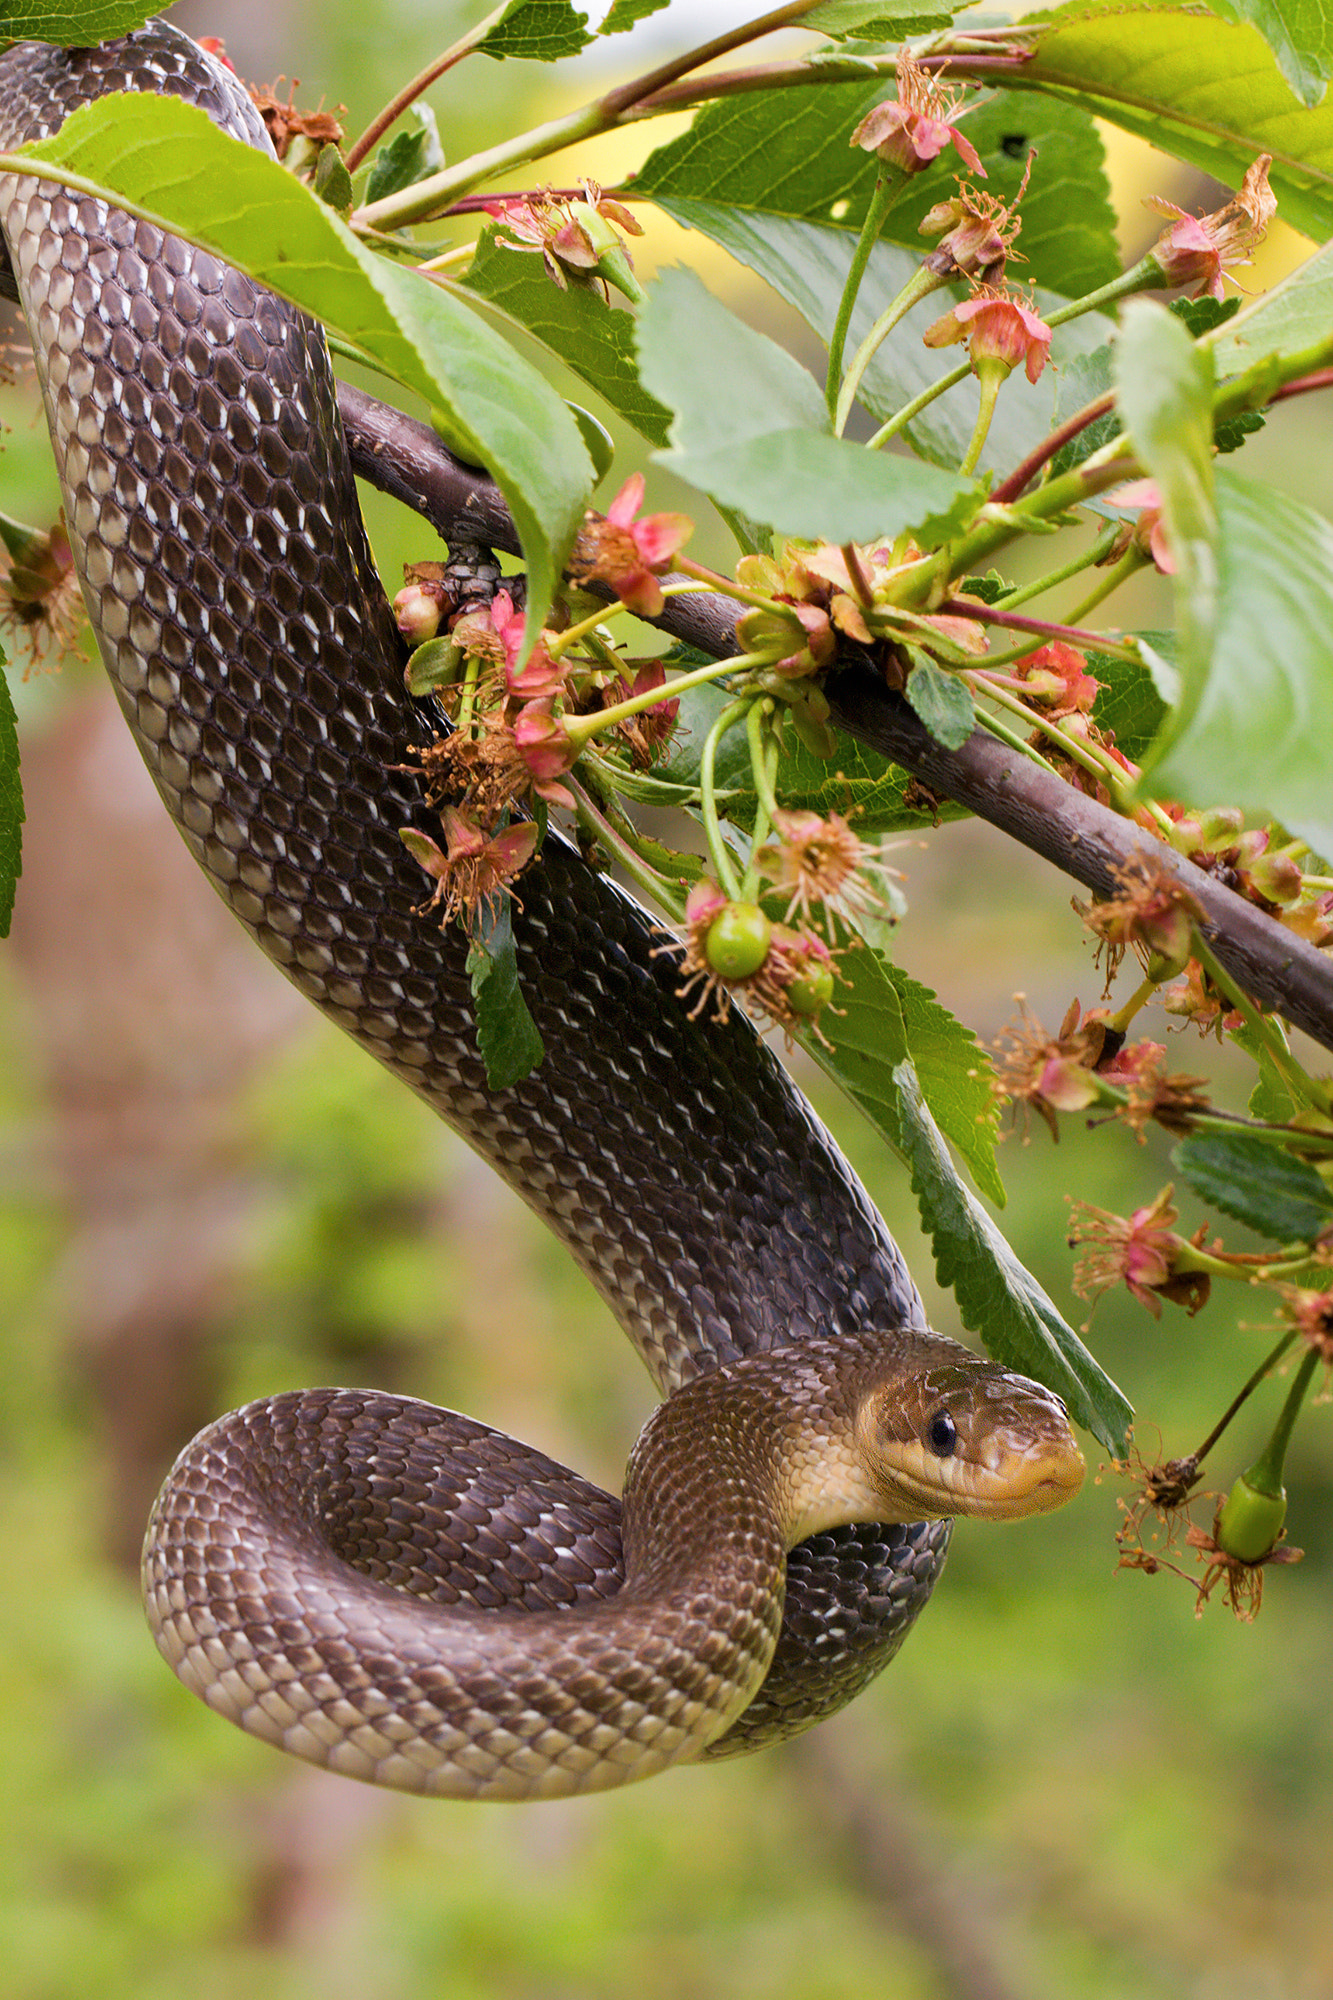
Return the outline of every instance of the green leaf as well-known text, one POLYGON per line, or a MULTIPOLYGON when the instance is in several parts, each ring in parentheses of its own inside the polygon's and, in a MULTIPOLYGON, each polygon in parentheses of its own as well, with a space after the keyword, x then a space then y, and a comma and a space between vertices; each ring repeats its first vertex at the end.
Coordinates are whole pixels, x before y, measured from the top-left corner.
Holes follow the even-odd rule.
MULTIPOLYGON (((22 868, 22 828, 25 816, 21 784, 16 715, 6 679, 0 673, 0 939, 9 935, 18 878, 22 868)), ((4 655, 0 650, 0 665, 4 665, 4 655)))
POLYGON ((599 32, 604 35, 629 31, 642 20, 660 11, 670 4, 670 0, 613 0, 613 4, 604 19, 599 32))
POLYGON ((996 1104, 990 1085, 990 1060, 969 1032, 934 997, 877 950, 863 942, 840 956, 835 1007, 821 1017, 820 1034, 801 1038, 813 1060, 848 1093, 891 1146, 904 1153, 894 1066, 906 1060, 913 1063, 930 1112, 966 1161, 978 1186, 1001 1206, 1006 1198, 995 1160, 996 1104))
POLYGON ((587 15, 575 12, 568 0, 512 0, 500 22, 476 45, 480 52, 498 59, 510 58, 552 62, 576 55, 596 38, 587 32, 587 15))
POLYGON ((74 171, 122 207, 200 243, 318 316, 440 412, 466 456, 491 471, 510 505, 529 566, 528 632, 539 630, 559 581, 562 564, 587 504, 591 470, 574 420, 543 378, 454 294, 366 251, 334 215, 272 159, 220 133, 201 110, 172 97, 108 97, 77 111, 59 133, 20 156, 74 171))
POLYGON ((1248 1108, 1251 1117, 1268 1123, 1287 1124, 1294 1115, 1296 1107, 1287 1085, 1265 1041, 1249 1022, 1243 1022, 1230 1032, 1230 1037, 1257 1065, 1260 1074, 1249 1097, 1248 1108))
POLYGON ((1126 302, 1115 357, 1117 396, 1122 422, 1146 471, 1158 484, 1176 566, 1174 581, 1179 636, 1180 702, 1165 726, 1164 742, 1169 743, 1187 726, 1203 691, 1218 621, 1217 519, 1213 487, 1212 358, 1162 305, 1140 298, 1126 302))
POLYGON ((1284 219, 1321 243, 1333 232, 1333 105, 1327 96, 1315 110, 1296 104, 1272 54, 1255 27, 1222 22, 1214 14, 1173 4, 1121 4, 1121 0, 1074 0, 1042 21, 1026 18, 1023 33, 1035 37, 1031 57, 1008 80, 1012 90, 1052 91, 1074 98, 1088 111, 1195 165, 1227 186, 1236 188, 1259 152, 1274 155, 1270 179, 1284 219))
POLYGON ((1198 1196, 1268 1239, 1284 1244, 1312 1242, 1333 1220, 1333 1196, 1312 1165, 1247 1133, 1229 1134, 1195 1134, 1181 1140, 1172 1152, 1172 1163, 1198 1196))
MULTIPOLYGON (((1147 665, 1089 649, 1086 655, 1089 670, 1100 684, 1092 716, 1099 729, 1113 737, 1115 745, 1130 760, 1139 762, 1161 725, 1166 709, 1147 665)), ((1142 635, 1159 651, 1173 642, 1173 635, 1154 633, 1142 635)))
POLYGON ((885 9, 883 0, 823 0, 823 4, 815 6, 800 22, 802 28, 823 33, 832 38, 851 36, 879 40, 889 44, 898 44, 912 37, 949 26, 953 17, 952 12, 899 15, 885 9))
POLYGON ((968 740, 975 726, 975 710, 970 688, 957 674, 948 672, 926 656, 914 652, 914 665, 906 687, 906 698, 933 738, 947 749, 957 749, 968 740))
POLYGON ((574 403, 568 401, 566 405, 578 428, 593 467, 595 480, 599 481, 609 472, 615 456, 614 441, 604 425, 591 413, 574 403))
POLYGON ((160 7, 137 0, 90 0, 90 4, 58 6, 47 0, 7 0, 0 12, 0 45, 16 40, 31 39, 72 47, 93 46, 142 26, 160 7))
POLYGON ((1311 108, 1321 102, 1333 64, 1333 38, 1330 34, 1330 19, 1321 0, 1265 0, 1211 0, 1211 11, 1227 20, 1249 23, 1258 31, 1275 55, 1282 74, 1301 103, 1311 108))
POLYGON ((1333 854, 1333 789, 1329 781, 1328 746, 1333 740, 1333 686, 1327 635, 1333 628, 1333 525, 1307 505, 1221 467, 1215 474, 1219 527, 1219 583, 1215 643, 1202 677, 1191 684, 1185 660, 1186 700, 1167 724, 1147 764, 1153 793, 1195 802, 1222 800, 1275 819, 1322 854, 1333 854))
MULTIPOLYGON (((844 733, 835 731, 836 747, 833 757, 825 761, 809 752, 790 735, 777 775, 777 791, 790 810, 835 811, 851 818, 863 839, 875 834, 926 828, 937 822, 930 808, 908 806, 904 800, 913 781, 906 772, 844 733)), ((714 719, 731 697, 703 686, 682 696, 679 721, 668 758, 652 775, 684 791, 697 791, 700 748, 714 719)), ((743 730, 724 738, 717 761, 717 785, 730 794, 722 808, 726 816, 745 826, 752 824, 757 803, 743 730)), ((938 819, 948 821, 969 816, 951 801, 940 801, 938 819)))
MULTIPOLYGON (((868 110, 891 92, 887 79, 881 78, 721 100, 699 112, 687 134, 652 153, 635 178, 635 192, 651 196, 686 226, 698 226, 746 262, 751 234, 771 247, 782 245, 781 224, 813 223, 845 240, 847 258, 866 214, 879 171, 876 159, 850 144, 850 134, 868 110)), ((1030 146, 1039 154, 1022 208, 1024 278, 1073 297, 1111 280, 1121 268, 1100 139, 1090 118, 1073 105, 1000 94, 965 115, 962 127, 984 161, 987 193, 1005 204, 1017 196, 1030 146)), ((910 274, 927 250, 918 226, 930 207, 955 193, 956 154, 946 147, 946 155, 909 183, 890 212, 884 235, 911 252, 910 274)), ((887 290, 870 275, 863 290, 867 313, 855 341, 901 287, 902 279, 887 290)), ((830 326, 837 296, 826 309, 830 326)))
POLYGON ((410 109, 417 128, 400 131, 376 154, 364 192, 367 204, 400 192, 429 175, 441 171, 446 162, 434 112, 428 105, 416 104, 410 109))
POLYGON ((1219 380, 1238 374, 1272 356, 1316 353, 1328 343, 1333 320, 1333 244, 1328 244, 1268 292, 1241 308, 1239 314, 1202 338, 1214 355, 1219 380))
POLYGON ((465 283, 466 288, 510 318, 568 366, 652 445, 666 444, 671 412, 642 386, 634 348, 634 318, 625 310, 609 307, 594 288, 574 286, 561 290, 548 276, 540 258, 500 244, 493 230, 483 234, 465 283))
POLYGON ((486 1068, 488 1083, 493 1090, 507 1089, 531 1073, 544 1058, 544 1045, 524 999, 519 982, 510 904, 505 900, 479 911, 474 923, 466 964, 474 1000, 478 1046, 486 1068))
POLYGON ((670 269, 652 287, 638 326, 639 369, 647 387, 674 410, 671 451, 655 454, 660 462, 717 500, 788 534, 844 542, 895 536, 959 507, 965 513, 981 491, 939 468, 884 455, 829 435, 823 396, 809 373, 782 348, 738 319, 687 270, 670 269))
POLYGON ((910 1062, 900 1062, 894 1072, 900 1129, 924 1223, 931 1236, 939 1279, 954 1290, 964 1324, 978 1335, 992 1357, 1043 1382, 1063 1398, 1071 1417, 1117 1456, 1124 1456, 1132 1409, 1118 1387, 1108 1378, 960 1180, 922 1096, 919 1081, 910 1062))

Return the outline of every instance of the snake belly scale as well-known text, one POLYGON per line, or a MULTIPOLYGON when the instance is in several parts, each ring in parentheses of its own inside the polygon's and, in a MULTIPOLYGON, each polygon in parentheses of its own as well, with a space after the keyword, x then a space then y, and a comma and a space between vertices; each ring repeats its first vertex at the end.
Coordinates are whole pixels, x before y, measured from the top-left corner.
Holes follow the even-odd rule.
MULTIPOLYGON (((169 813, 214 888, 286 976, 463 1135, 553 1228, 611 1305, 666 1399, 634 1451, 623 1505, 533 1450, 450 1413, 361 1390, 278 1397, 223 1419, 186 1450, 163 1490, 145 1550, 145 1596, 158 1645, 184 1681, 230 1718, 313 1761, 408 1789, 507 1799, 600 1789, 687 1759, 751 1748, 803 1729, 850 1698, 897 1650, 940 1573, 953 1510, 1020 1514, 1060 1503, 1083 1469, 1057 1399, 931 1333, 900 1253, 831 1140, 743 1018, 710 1028, 686 1020, 648 918, 552 835, 514 914, 520 974, 547 1053, 533 1077, 492 1093, 472 1039, 465 939, 420 917, 421 881, 398 836, 424 809, 405 767, 438 725, 404 693, 396 634, 360 520, 322 337, 303 315, 198 249, 58 184, 0 177, 0 226, 33 341, 86 604, 115 692, 169 813), (831 1411, 845 1443, 826 1456, 831 1411)), ((48 135, 79 105, 114 90, 169 92, 199 103, 236 138, 266 147, 261 122, 237 81, 179 31, 159 23, 97 51, 20 44, 0 56, 0 145, 48 135)))

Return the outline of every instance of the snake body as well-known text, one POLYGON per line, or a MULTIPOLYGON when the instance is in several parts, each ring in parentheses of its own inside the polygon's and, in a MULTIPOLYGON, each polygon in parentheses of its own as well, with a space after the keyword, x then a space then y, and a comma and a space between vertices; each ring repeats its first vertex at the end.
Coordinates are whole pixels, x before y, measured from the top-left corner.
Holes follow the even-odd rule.
MULTIPOLYGON (((855 1430, 849 1378, 915 1436, 948 1406, 1000 1484, 1022 1460, 1023 1512, 1067 1494, 1077 1456, 1056 1399, 930 1333, 902 1256, 827 1133, 744 1019, 702 1027, 677 1004, 675 971, 644 913, 554 834, 525 882, 515 925, 520 976, 547 1053, 536 1073, 509 1091, 491 1091, 474 1044, 465 939, 420 917, 421 879, 398 834, 425 816, 410 760, 437 725, 404 691, 396 634, 360 519, 321 334, 303 315, 200 250, 86 196, 12 174, 0 179, 0 222, 35 350, 86 605, 116 694, 170 815, 213 886, 285 975, 463 1135, 553 1228, 607 1298, 667 1401, 632 1460, 625 1507, 536 1453, 460 1417, 362 1391, 275 1398, 216 1424, 183 1454, 159 1500, 145 1553, 145 1595, 158 1644, 181 1678, 231 1718, 317 1762, 413 1789, 507 1798, 600 1788, 690 1757, 752 1747, 805 1727, 853 1695, 894 1654, 940 1573, 953 1506, 978 1508, 975 1491, 862 1484, 838 1506, 793 1499, 790 1465, 772 1458, 777 1430, 808 1460, 816 1410, 835 1403, 855 1430)), ((176 29, 158 23, 100 50, 19 45, 0 57, 0 145, 47 135, 79 104, 116 89, 171 93, 199 103, 235 137, 266 147, 260 119, 234 78, 176 29)))

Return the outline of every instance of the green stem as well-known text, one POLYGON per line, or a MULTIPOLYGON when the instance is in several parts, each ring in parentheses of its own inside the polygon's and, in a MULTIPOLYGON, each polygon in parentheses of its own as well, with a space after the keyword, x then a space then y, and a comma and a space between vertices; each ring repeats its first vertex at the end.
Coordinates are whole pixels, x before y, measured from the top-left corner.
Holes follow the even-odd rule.
POLYGON ((1113 281, 1046 315, 1046 324, 1053 328, 1138 291, 1164 288, 1163 273, 1150 253, 1113 281))
POLYGON ((771 719, 776 705, 770 697, 751 704, 745 716, 752 771, 758 803, 751 835, 750 859, 741 887, 741 900, 756 900, 760 876, 756 855, 771 831, 773 814, 780 810, 774 789, 778 747, 771 736, 771 719))
POLYGON ((732 703, 719 714, 705 738, 700 757, 700 810, 710 857, 721 889, 732 902, 743 900, 739 883, 724 842, 717 812, 714 776, 717 749, 723 736, 746 712, 748 704, 741 700, 732 703))
POLYGON ((1262 1043, 1295 1101, 1325 1112, 1328 1106, 1318 1087, 1291 1055, 1284 1036, 1275 1024, 1266 1017, 1221 964, 1196 925, 1193 932, 1191 951, 1214 985, 1243 1016, 1255 1037, 1262 1043))
POLYGON ((349 173, 353 172, 377 141, 427 88, 472 51, 491 29, 499 24, 508 9, 508 0, 502 0, 500 4, 409 82, 371 122, 347 152, 345 162, 349 173))
POLYGON ((1046 758, 1030 743, 998 717, 982 711, 977 711, 977 720, 980 726, 1030 761, 1053 776, 1059 775, 1046 758))
POLYGON ((833 415, 834 435, 842 435, 866 369, 886 337, 918 301, 948 282, 924 263, 913 275, 894 300, 876 320, 857 348, 839 390, 833 415))
POLYGON ((481 661, 480 654, 466 655, 466 660, 457 713, 454 719, 456 731, 465 736, 471 728, 474 700, 479 678, 481 661))
POLYGON ((573 792, 577 822, 609 851, 631 880, 678 922, 684 917, 684 900, 669 881, 645 860, 599 807, 582 784, 567 778, 573 792))
POLYGON ((1230 1423, 1253 1392, 1268 1375, 1297 1337, 1295 1330, 1284 1334, 1248 1379, 1193 1456, 1195 1464, 1201 1463, 1226 1430, 1230 1423))
POLYGON ((972 372, 970 360, 958 365, 935 383, 923 390, 882 426, 867 442, 867 449, 877 449, 907 426, 932 402, 972 372))
POLYGON ((739 655, 695 669, 657 688, 608 707, 592 715, 567 717, 564 721, 564 729, 569 738, 580 746, 611 726, 694 687, 706 684, 747 667, 767 666, 775 656, 739 655))
POLYGON ((547 651, 552 660, 560 660, 568 649, 597 631, 598 627, 617 615, 622 614, 627 607, 615 601, 609 604, 600 604, 598 610, 588 617, 547 640, 547 651))
POLYGON ((961 476, 968 477, 974 472, 990 429, 999 392, 1001 387, 1011 371, 1006 364, 987 357, 977 367, 980 397, 978 414, 971 440, 959 469, 961 476))
POLYGON ((661 66, 593 102, 468 157, 408 189, 366 206, 355 214, 352 225, 394 230, 437 214, 481 182, 512 167, 534 161, 570 145, 611 130, 629 118, 642 103, 691 70, 776 28, 796 24, 814 6, 816 0, 792 0, 792 4, 780 7, 661 66))
POLYGON ((1320 1358, 1318 1351, 1311 1346, 1303 1359, 1293 1380, 1268 1445, 1260 1456, 1247 1470, 1245 1476, 1248 1484, 1257 1492, 1274 1496, 1282 1493, 1282 1476, 1286 1452, 1299 1410, 1320 1358))
POLYGON ((827 407, 836 433, 842 431, 837 419, 843 353, 852 315, 870 256, 888 214, 907 177, 903 171, 879 175, 854 251, 842 291, 829 346, 825 393, 827 407))
MULTIPOLYGON (((1070 622, 1074 624, 1084 624, 1088 615, 1118 588, 1121 583, 1148 563, 1149 559, 1132 543, 1122 557, 1112 565, 1071 615, 1070 622)), ((1112 524, 1112 540, 1120 525, 1112 524)))
MULTIPOLYGON (((1065 564, 1034 581, 1007 592, 996 601, 996 607, 1008 611, 1050 590, 1089 567, 1094 566, 1112 545, 1120 529, 1119 522, 1110 522, 1099 534, 1091 549, 1073 558, 1065 564)), ((1076 614, 1067 621, 1072 625, 1082 624, 1083 618, 1076 614)))

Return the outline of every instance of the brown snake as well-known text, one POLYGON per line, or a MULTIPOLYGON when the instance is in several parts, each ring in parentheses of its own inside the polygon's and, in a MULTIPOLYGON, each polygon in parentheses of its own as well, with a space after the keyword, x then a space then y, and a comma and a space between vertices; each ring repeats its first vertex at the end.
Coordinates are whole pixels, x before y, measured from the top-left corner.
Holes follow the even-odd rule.
MULTIPOLYGON (((333 1769, 409 1789, 495 1799, 589 1791, 795 1733, 846 1701, 892 1656, 934 1585, 955 1511, 1009 1518, 1060 1504, 1082 1480, 1082 1461, 1055 1397, 929 1331, 901 1255, 829 1138, 747 1022, 689 1022, 646 917, 551 835, 515 918, 521 978, 548 1053, 533 1077, 492 1093, 474 1046, 463 937, 418 915, 422 884, 398 831, 425 816, 419 789, 402 767, 440 725, 405 694, 396 636, 360 520, 321 335, 302 315, 203 252, 83 195, 12 175, 0 180, 0 223, 32 336, 87 608, 118 698, 173 820, 215 888, 287 977, 465 1136, 555 1230, 609 1301, 666 1398, 636 1446, 621 1503, 528 1448, 454 1414, 362 1390, 278 1396, 221 1420, 186 1449, 159 1499, 144 1556, 145 1596, 158 1645, 185 1683, 252 1732, 333 1769)), ((20 45, 0 57, 0 145, 47 135, 79 104, 113 90, 168 91, 198 102, 238 138, 268 144, 237 82, 180 32, 160 23, 99 51, 20 45)))

